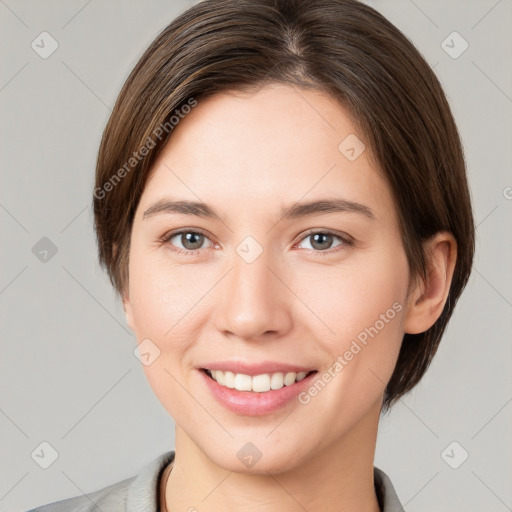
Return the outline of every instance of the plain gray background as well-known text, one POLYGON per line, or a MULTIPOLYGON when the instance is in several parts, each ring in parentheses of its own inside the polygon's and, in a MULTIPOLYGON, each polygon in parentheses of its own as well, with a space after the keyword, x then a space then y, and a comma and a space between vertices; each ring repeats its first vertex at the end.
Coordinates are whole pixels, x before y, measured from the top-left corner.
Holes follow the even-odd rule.
MULTIPOLYGON (((193 2, 161 0, 123 2, 119 0, 0 0, 0 20, 2 33, 0 90, 2 182, 0 192, 2 251, 0 283, 1 356, 0 361, 0 449, 0 512, 13 512, 92 491, 134 475, 159 454, 174 448, 173 422, 154 395, 133 352, 136 342, 125 321, 123 311, 97 261, 91 207, 95 160, 101 134, 118 92, 132 67, 159 31, 193 2), (46 441, 58 452, 58 459, 45 470, 30 455, 46 441), (45 31, 59 44, 57 50, 45 59, 30 46, 45 31), (41 260, 41 248, 55 248, 41 260)), ((512 170, 512 31, 512 0, 376 0, 369 2, 409 36, 437 73, 450 100, 464 144, 478 230, 474 271, 432 365, 420 385, 381 421, 375 463, 388 473, 407 512, 504 512, 512 509, 512 170)), ((51 49, 51 40, 44 36, 46 50, 51 49)))

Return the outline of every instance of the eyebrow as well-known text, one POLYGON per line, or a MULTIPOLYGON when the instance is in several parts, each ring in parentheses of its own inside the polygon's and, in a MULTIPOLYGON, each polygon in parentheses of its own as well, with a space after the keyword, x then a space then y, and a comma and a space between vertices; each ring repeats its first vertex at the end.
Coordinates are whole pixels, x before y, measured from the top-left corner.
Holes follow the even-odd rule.
MULTIPOLYGON (((332 213, 349 212, 361 214, 372 220, 375 220, 375 215, 372 209, 359 203, 342 199, 324 199, 314 201, 293 203, 282 208, 277 221, 288 220, 306 216, 332 213)), ((205 218, 214 218, 221 220, 220 214, 212 207, 203 202, 189 201, 175 201, 168 199, 160 199, 146 210, 143 215, 143 220, 158 214, 171 214, 175 213, 187 215, 192 215, 205 218)))

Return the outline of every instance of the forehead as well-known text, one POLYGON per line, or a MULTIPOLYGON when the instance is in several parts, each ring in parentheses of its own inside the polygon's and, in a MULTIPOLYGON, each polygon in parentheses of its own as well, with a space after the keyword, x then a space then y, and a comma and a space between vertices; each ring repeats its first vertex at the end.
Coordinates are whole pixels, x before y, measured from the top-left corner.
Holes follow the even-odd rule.
POLYGON ((364 145, 364 135, 358 132, 347 112, 337 100, 320 91, 300 89, 294 86, 272 84, 250 93, 234 91, 222 92, 201 101, 175 127, 168 142, 153 166, 141 200, 143 206, 167 193, 187 199, 214 203, 221 209, 245 203, 245 210, 260 210, 304 199, 332 196, 367 204, 373 210, 385 210, 392 207, 391 195, 386 184, 372 163, 369 148, 364 145))

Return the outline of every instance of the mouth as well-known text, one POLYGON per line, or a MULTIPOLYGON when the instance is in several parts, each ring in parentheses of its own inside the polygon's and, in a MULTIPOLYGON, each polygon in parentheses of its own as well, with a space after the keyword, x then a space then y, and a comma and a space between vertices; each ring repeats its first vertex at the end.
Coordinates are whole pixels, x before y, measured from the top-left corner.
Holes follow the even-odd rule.
POLYGON ((225 388, 255 393, 263 393, 291 386, 303 380, 318 371, 316 370, 297 372, 283 372, 265 373, 253 376, 241 373, 236 373, 229 371, 217 370, 202 368, 201 371, 218 384, 225 388))

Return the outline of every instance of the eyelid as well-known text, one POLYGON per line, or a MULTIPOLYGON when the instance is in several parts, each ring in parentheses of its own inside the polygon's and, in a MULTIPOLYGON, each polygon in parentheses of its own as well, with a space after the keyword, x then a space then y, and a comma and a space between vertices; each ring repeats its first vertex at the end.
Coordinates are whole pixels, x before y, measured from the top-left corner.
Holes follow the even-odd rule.
POLYGON ((306 249, 304 250, 312 251, 316 253, 325 254, 330 254, 337 251, 337 248, 341 246, 349 247, 355 245, 355 240, 348 234, 327 228, 312 228, 301 234, 299 240, 293 244, 293 248, 294 247, 310 236, 318 233, 331 235, 340 239, 343 243, 339 245, 322 251, 318 250, 310 249, 306 249))
MULTIPOLYGON (((202 235, 210 241, 214 246, 215 243, 206 232, 199 228, 181 228, 179 229, 170 231, 165 234, 159 238, 159 243, 163 245, 170 244, 170 240, 176 236, 185 233, 194 233, 202 235)), ((192 250, 182 249, 178 247, 173 246, 173 251, 190 254, 194 254, 200 251, 205 248, 192 250)))
POLYGON ((302 234, 300 239, 298 240, 299 242, 311 235, 319 233, 325 234, 329 234, 338 237, 343 240, 347 243, 351 243, 352 245, 356 241, 349 235, 347 233, 341 232, 327 228, 311 228, 302 234))

